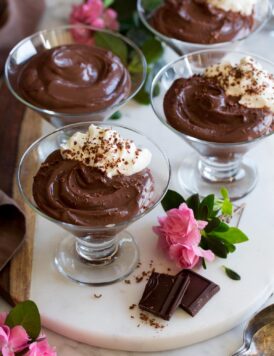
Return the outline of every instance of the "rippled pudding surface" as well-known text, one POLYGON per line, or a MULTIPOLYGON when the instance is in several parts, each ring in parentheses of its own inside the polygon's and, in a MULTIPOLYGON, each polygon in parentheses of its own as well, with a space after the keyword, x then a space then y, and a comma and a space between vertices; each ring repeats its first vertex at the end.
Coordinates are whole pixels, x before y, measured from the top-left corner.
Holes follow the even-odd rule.
POLYGON ((58 149, 50 155, 42 165, 34 178, 33 189, 33 196, 39 208, 48 215, 57 220, 73 224, 85 226, 102 226, 110 224, 115 224, 130 220, 137 214, 145 210, 149 204, 153 189, 153 183, 151 174, 148 168, 130 176, 120 175, 116 175, 111 178, 108 177, 97 168, 89 167, 78 161, 64 159, 58 149))
POLYGON ((91 124, 86 132, 76 132, 68 138, 66 142, 61 144, 59 149, 52 152, 42 164, 34 178, 33 185, 33 197, 39 208, 48 215, 60 221, 83 226, 103 226, 111 224, 116 224, 129 221, 136 215, 143 212, 151 206, 154 189, 153 179, 148 167, 151 160, 151 153, 146 147, 138 148, 132 140, 121 137, 119 132, 109 127, 101 127, 91 124))
POLYGON ((227 11, 217 8, 210 4, 205 0, 166 0, 164 4, 157 9, 152 15, 150 21, 151 26, 155 28, 159 32, 169 37, 192 43, 209 44, 231 41, 247 36, 252 30, 254 23, 254 19, 253 14, 249 15, 244 15, 239 12, 227 11))
POLYGON ((111 52, 101 48, 78 44, 71 44, 53 48, 40 53, 32 57, 24 66, 21 70, 18 76, 18 85, 19 91, 23 98, 32 104, 36 106, 55 111, 67 113, 71 113, 94 112, 102 110, 127 98, 130 92, 131 86, 131 82, 129 73, 119 58, 111 52))
POLYGON ((196 75, 187 79, 182 78, 175 81, 167 93, 164 100, 164 108, 167 119, 171 126, 184 133, 191 136, 208 141, 217 142, 239 142, 253 139, 267 133, 272 122, 273 116, 269 110, 265 109, 249 108, 239 104, 239 97, 226 95, 224 90, 215 79, 207 78, 196 75))

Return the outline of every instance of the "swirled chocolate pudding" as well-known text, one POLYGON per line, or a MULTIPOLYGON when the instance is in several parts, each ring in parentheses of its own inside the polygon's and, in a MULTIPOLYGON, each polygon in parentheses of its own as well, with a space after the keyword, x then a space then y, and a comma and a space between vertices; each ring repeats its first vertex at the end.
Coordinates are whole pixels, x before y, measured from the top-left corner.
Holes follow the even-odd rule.
POLYGON ((164 35, 173 38, 192 43, 207 44, 226 42, 239 39, 248 35, 252 30, 254 23, 254 6, 257 0, 240 0, 236 1, 226 0, 165 0, 164 4, 155 10, 151 17, 150 22, 151 26, 164 35))
POLYGON ((32 57, 24 66, 21 70, 18 76, 18 89, 23 98, 34 105, 42 108, 59 112, 70 113, 74 113, 95 112, 106 108, 128 97, 131 87, 131 82, 129 73, 119 58, 110 51, 100 48, 79 44, 70 44, 46 50, 32 57))
POLYGON ((85 226, 102 226, 124 222, 129 220, 139 213, 143 212, 150 206, 153 193, 153 180, 150 171, 147 167, 150 162, 151 154, 149 150, 137 148, 132 141, 122 139, 119 133, 109 128, 102 128, 91 125, 87 133, 76 132, 61 149, 52 152, 41 166, 34 178, 33 187, 33 197, 38 206, 43 212, 57 220, 73 224, 85 226))
POLYGON ((164 109, 167 120, 171 126, 185 134, 204 140, 213 142, 230 143, 234 143, 251 140, 269 133, 274 129, 273 125, 274 109, 274 76, 262 69, 261 65, 248 56, 241 60, 239 64, 234 66, 229 63, 224 63, 215 65, 208 67, 202 75, 194 75, 189 78, 180 78, 175 81, 168 90, 164 98, 164 109))

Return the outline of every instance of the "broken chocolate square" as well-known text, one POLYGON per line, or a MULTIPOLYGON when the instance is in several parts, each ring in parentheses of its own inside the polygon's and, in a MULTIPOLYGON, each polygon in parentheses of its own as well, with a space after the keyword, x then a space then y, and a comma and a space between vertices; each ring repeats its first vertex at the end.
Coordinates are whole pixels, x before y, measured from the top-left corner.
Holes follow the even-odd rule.
POLYGON ((190 270, 184 270, 177 275, 189 276, 190 282, 188 287, 186 291, 181 300, 180 307, 192 316, 195 316, 206 303, 221 289, 218 285, 202 276, 190 270))
POLYGON ((186 290, 190 282, 190 279, 187 275, 179 274, 175 276, 153 272, 150 277, 145 288, 144 292, 139 304, 140 309, 144 310, 153 314, 165 320, 169 320, 172 315, 175 311, 179 305, 186 290))

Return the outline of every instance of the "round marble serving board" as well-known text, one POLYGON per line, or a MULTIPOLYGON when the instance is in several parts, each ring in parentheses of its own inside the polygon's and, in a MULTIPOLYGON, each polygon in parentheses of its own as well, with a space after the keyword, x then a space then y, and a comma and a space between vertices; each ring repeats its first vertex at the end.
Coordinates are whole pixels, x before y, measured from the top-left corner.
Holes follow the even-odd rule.
MULTIPOLYGON (((156 319, 164 328, 157 329, 140 320, 138 306, 130 311, 129 306, 139 303, 146 281, 136 282, 135 278, 154 267, 157 271, 162 272, 177 273, 176 269, 157 248, 157 239, 151 229, 163 211, 160 205, 142 219, 130 226, 128 230, 133 234, 140 249, 141 266, 128 278, 132 283, 128 284, 123 281, 109 286, 99 287, 80 286, 61 276, 55 269, 53 262, 53 255, 61 235, 65 236, 66 232, 37 215, 30 298, 36 301, 40 310, 44 326, 70 338, 93 345, 107 348, 137 351, 158 351, 186 346, 215 336, 232 328, 250 316, 258 307, 262 305, 274 290, 274 238, 273 234, 274 228, 273 204, 274 190, 274 168, 273 163, 274 139, 270 137, 256 147, 248 155, 257 162, 259 173, 259 182, 254 191, 242 201, 246 203, 240 226, 250 238, 249 242, 239 245, 236 252, 226 260, 217 258, 213 263, 208 263, 207 270, 199 269, 200 273, 220 285, 221 289, 197 315, 193 318, 181 310, 177 310, 169 322, 156 319), (241 281, 233 281, 225 275, 222 265, 226 265, 239 273, 242 277, 241 281), (94 296, 102 295, 99 299, 94 296)), ((133 127, 143 131, 162 146, 171 160, 172 170, 171 188, 181 191, 176 174, 181 160, 192 151, 183 140, 163 125, 155 116, 151 108, 130 103, 122 110, 123 116, 121 120, 115 122, 133 127)))

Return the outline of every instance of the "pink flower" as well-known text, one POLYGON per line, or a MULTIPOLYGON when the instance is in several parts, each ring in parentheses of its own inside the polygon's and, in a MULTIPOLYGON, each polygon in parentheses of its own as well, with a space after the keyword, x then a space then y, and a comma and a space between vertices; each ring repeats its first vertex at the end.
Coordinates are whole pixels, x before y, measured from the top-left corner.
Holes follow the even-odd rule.
POLYGON ((4 325, 6 319, 8 314, 7 312, 1 312, 0 315, 0 326, 4 325))
POLYGON ((0 348, 3 356, 13 356, 15 352, 17 352, 21 351, 27 347, 29 339, 28 335, 25 330, 22 326, 16 326, 10 329, 8 326, 4 325, 0 327, 0 348))
MULTIPOLYGON (((100 29, 119 30, 119 24, 117 20, 117 13, 112 9, 105 9, 104 5, 102 0, 89 0, 85 3, 80 5, 73 5, 71 14, 70 15, 70 24, 74 25, 79 24, 88 25, 100 29)), ((92 44, 92 34, 90 30, 86 29, 72 29, 72 34, 76 42, 83 43, 92 44)))
POLYGON ((56 356, 57 354, 54 348, 49 345, 47 339, 45 339, 43 340, 34 342, 29 345, 29 350, 26 356, 56 356))
POLYGON ((201 240, 201 235, 200 231, 207 225, 207 221, 199 221, 195 219, 193 212, 184 202, 178 209, 172 209, 168 211, 166 216, 158 219, 160 226, 153 227, 153 231, 159 236, 160 244, 163 249, 168 250, 169 257, 173 260, 175 260, 180 267, 190 269, 197 265, 201 257, 203 257, 210 261, 214 258, 214 254, 210 251, 206 251, 200 248, 199 244, 201 240))
POLYGON ((117 12, 112 9, 109 8, 104 11, 103 18, 105 23, 105 27, 109 29, 114 31, 118 31, 119 27, 119 24, 117 20, 117 12))

